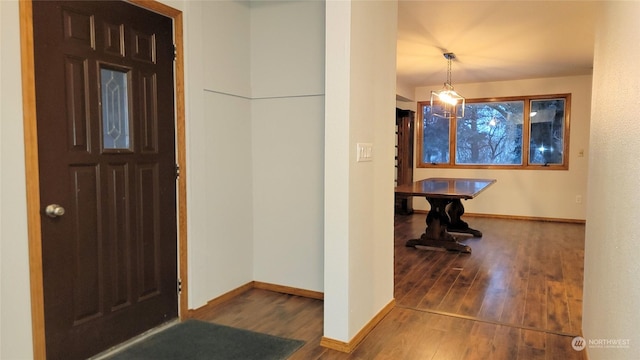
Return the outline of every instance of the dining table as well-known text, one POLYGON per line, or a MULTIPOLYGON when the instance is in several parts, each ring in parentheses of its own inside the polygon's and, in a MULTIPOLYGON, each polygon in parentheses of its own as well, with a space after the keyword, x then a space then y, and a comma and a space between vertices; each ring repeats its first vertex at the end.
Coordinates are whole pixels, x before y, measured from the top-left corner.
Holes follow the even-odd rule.
POLYGON ((464 207, 461 200, 469 200, 474 198, 497 181, 494 179, 452 178, 429 178, 395 186, 395 194, 405 196, 418 196, 426 198, 430 205, 430 209, 426 217, 426 230, 418 239, 411 239, 406 242, 407 247, 444 249, 448 251, 466 253, 471 253, 471 247, 460 242, 452 233, 458 233, 467 234, 473 237, 482 237, 482 232, 472 228, 461 218, 464 213, 464 207))

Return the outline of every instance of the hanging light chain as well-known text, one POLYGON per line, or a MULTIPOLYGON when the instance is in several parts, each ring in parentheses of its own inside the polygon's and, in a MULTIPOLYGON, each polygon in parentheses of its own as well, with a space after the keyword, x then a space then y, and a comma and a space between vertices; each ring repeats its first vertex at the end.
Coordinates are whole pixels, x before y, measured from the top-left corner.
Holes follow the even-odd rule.
POLYGON ((452 66, 451 62, 452 62, 450 58, 449 57, 448 62, 447 79, 448 85, 451 85, 451 80, 452 66))
POLYGON ((447 60, 448 67, 447 68, 447 85, 450 86, 451 86, 452 82, 451 83, 452 64, 452 60, 455 59, 455 54, 453 53, 445 53, 444 56, 447 60))

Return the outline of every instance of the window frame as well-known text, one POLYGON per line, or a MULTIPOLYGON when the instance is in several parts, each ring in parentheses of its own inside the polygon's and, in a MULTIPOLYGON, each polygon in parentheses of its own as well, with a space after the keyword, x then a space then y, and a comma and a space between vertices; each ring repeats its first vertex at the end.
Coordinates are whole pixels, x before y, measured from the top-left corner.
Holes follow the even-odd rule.
POLYGON ((522 137, 522 164, 508 165, 484 164, 456 164, 457 118, 457 106, 449 121, 449 163, 423 163, 424 149, 424 112, 423 107, 431 105, 430 101, 421 101, 417 103, 416 130, 417 139, 416 144, 417 155, 416 162, 416 168, 441 168, 474 169, 547 170, 569 170, 569 156, 571 105, 571 93, 558 94, 502 97, 466 99, 466 104, 514 101, 524 101, 522 137), (530 144, 531 122, 530 116, 531 102, 538 100, 553 100, 562 98, 565 102, 563 136, 563 149, 562 164, 529 164, 530 158, 530 144))

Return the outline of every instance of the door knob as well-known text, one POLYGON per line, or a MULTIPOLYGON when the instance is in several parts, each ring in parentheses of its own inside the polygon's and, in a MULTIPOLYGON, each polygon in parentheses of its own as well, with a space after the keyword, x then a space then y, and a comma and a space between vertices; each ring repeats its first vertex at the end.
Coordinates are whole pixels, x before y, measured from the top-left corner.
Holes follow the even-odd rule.
POLYGON ((51 204, 46 207, 45 212, 49 217, 54 218, 64 215, 65 211, 65 209, 61 206, 57 204, 51 204))

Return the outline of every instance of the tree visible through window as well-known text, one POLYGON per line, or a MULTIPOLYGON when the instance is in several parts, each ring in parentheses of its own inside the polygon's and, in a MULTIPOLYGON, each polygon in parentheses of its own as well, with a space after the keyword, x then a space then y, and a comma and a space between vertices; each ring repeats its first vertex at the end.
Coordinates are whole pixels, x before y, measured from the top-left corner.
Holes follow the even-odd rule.
POLYGON ((563 163, 564 146, 565 112, 565 99, 553 99, 549 100, 531 100, 530 125, 530 130, 529 159, 530 164, 537 164, 546 165, 563 163))
POLYGON ((567 169, 568 165, 566 156, 568 149, 566 138, 569 130, 568 119, 570 94, 561 95, 494 99, 483 99, 467 100, 465 108, 465 117, 448 119, 432 115, 429 101, 419 103, 420 122, 418 150, 420 155, 418 167, 444 166, 482 168, 502 167, 507 168, 540 168, 567 169))
POLYGON ((508 102, 492 102, 472 103, 467 105, 465 111, 465 117, 457 120, 456 159, 456 164, 505 165, 522 165, 522 131, 524 104, 522 101, 510 101, 508 102))
POLYGON ((449 163, 450 159, 449 151, 450 141, 450 120, 445 118, 439 117, 431 114, 431 107, 426 105, 423 109, 423 132, 424 136, 423 147, 423 156, 424 162, 435 164, 449 163))

